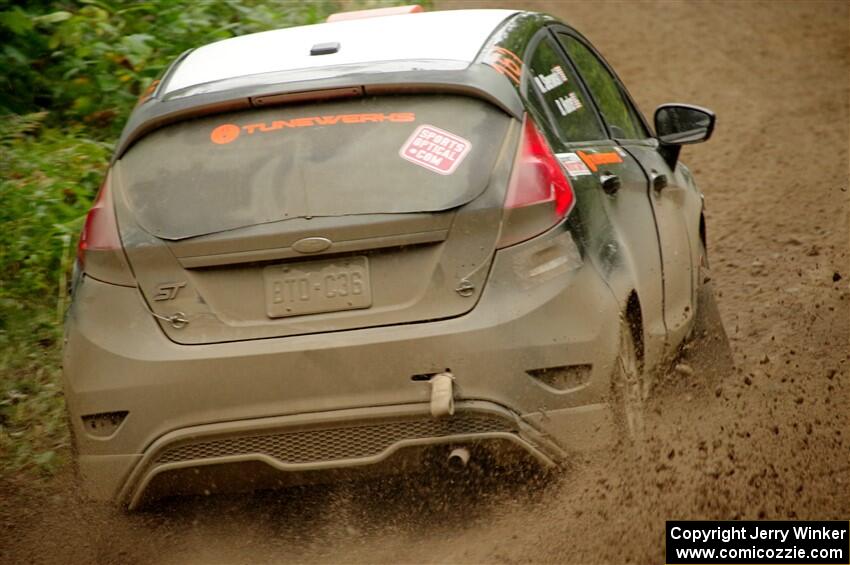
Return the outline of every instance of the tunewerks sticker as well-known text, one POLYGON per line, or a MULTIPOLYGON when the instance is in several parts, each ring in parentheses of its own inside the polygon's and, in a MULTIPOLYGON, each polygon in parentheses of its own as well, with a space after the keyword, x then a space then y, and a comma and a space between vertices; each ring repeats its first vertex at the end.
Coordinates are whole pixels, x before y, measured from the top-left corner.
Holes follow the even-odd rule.
POLYGON ((345 114, 299 117, 286 120, 277 120, 241 125, 227 123, 215 127, 210 134, 210 140, 214 143, 220 145, 226 145, 238 139, 243 131, 248 135, 252 135, 258 132, 265 133, 294 128, 300 128, 330 126, 341 124, 360 124, 390 122, 402 123, 415 121, 416 117, 414 112, 394 112, 389 114, 377 113, 345 114))
POLYGON ((401 157, 411 162, 434 172, 444 175, 451 175, 461 163, 471 148, 471 143, 466 139, 431 125, 420 125, 407 140, 399 151, 401 157))

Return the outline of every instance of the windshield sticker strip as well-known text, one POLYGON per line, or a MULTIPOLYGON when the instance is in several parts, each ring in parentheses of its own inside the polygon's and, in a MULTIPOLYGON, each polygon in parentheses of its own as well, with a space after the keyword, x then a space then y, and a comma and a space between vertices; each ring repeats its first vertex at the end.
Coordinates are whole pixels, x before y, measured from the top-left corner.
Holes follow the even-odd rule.
POLYGON ((210 132, 210 139, 213 143, 221 145, 230 143, 237 139, 243 132, 249 135, 259 132, 271 132, 287 128, 298 128, 344 124, 380 123, 384 122, 407 123, 417 120, 414 112, 395 112, 390 114, 377 113, 345 114, 326 116, 315 116, 295 118, 288 120, 276 120, 269 123, 262 122, 249 124, 240 126, 235 124, 223 124, 216 127, 210 132))
POLYGON ((399 152, 401 157, 415 164, 442 175, 450 175, 456 170, 472 147, 469 141, 456 135, 431 125, 420 125, 403 145, 399 152))

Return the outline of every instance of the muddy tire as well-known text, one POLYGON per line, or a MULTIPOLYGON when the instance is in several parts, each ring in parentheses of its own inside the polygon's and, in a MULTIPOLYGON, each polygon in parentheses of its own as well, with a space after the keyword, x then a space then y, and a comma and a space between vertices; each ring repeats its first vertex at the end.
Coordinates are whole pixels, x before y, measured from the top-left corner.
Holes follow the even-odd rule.
POLYGON ((639 358, 633 333, 628 322, 623 318, 620 323, 619 334, 619 349, 612 377, 611 387, 612 407, 615 421, 622 439, 628 442, 633 442, 643 438, 645 426, 644 419, 647 383, 645 378, 643 364, 639 358))

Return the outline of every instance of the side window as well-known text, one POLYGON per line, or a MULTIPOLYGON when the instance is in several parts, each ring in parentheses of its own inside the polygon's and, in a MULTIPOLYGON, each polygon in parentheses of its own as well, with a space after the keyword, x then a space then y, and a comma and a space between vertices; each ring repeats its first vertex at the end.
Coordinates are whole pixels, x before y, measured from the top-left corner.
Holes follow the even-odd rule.
POLYGON ((562 34, 557 35, 582 76, 596 103, 613 137, 621 139, 643 139, 649 136, 636 111, 619 86, 616 80, 597 56, 582 43, 570 36, 562 34))
POLYGON ((573 70, 563 59, 553 41, 546 36, 538 45, 528 67, 528 98, 533 111, 539 120, 545 120, 563 142, 599 140, 607 137, 592 107, 581 88, 573 70))

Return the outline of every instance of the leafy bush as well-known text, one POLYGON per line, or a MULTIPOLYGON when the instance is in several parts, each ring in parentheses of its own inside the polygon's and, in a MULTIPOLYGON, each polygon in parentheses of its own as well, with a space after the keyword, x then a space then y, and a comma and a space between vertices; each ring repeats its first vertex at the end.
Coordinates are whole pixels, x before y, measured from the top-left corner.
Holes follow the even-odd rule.
POLYGON ((83 216, 100 181, 110 150, 109 144, 88 139, 80 127, 60 131, 44 127, 46 112, 24 116, 10 115, 0 119, 0 223, 4 228, 0 233, 0 367, 4 377, 0 382, 0 453, 7 453, 17 465, 32 460, 46 466, 53 461, 53 449, 64 444, 60 392, 56 382, 62 321, 66 300, 66 279, 74 257, 74 241, 80 229, 83 216), (35 446, 48 448, 39 453, 35 446))
MULTIPOLYGON (((164 0, 125 2, 114 0, 32 0, 26 3, 0 0, 0 159, 0 336, 0 471, 34 467, 49 472, 60 466, 67 440, 60 384, 61 321, 67 304, 67 284, 75 255, 76 237, 105 171, 112 145, 140 93, 184 50, 216 40, 264 30, 319 22, 341 7, 333 1, 288 2, 259 0, 183 2, 164 0)), ((381 1, 345 2, 344 10, 395 4, 381 1)))
POLYGON ((22 113, 35 111, 41 107, 51 108, 51 124, 81 121, 92 126, 91 133, 102 138, 114 137, 139 95, 182 51, 205 43, 257 31, 313 23, 323 20, 336 6, 326 1, 279 3, 246 0, 241 2, 176 2, 164 0, 132 3, 109 0, 83 0, 74 8, 59 2, 25 8, 13 6, 0 13, 0 41, 3 45, 0 63, 6 74, 0 93, 0 110, 22 113))

